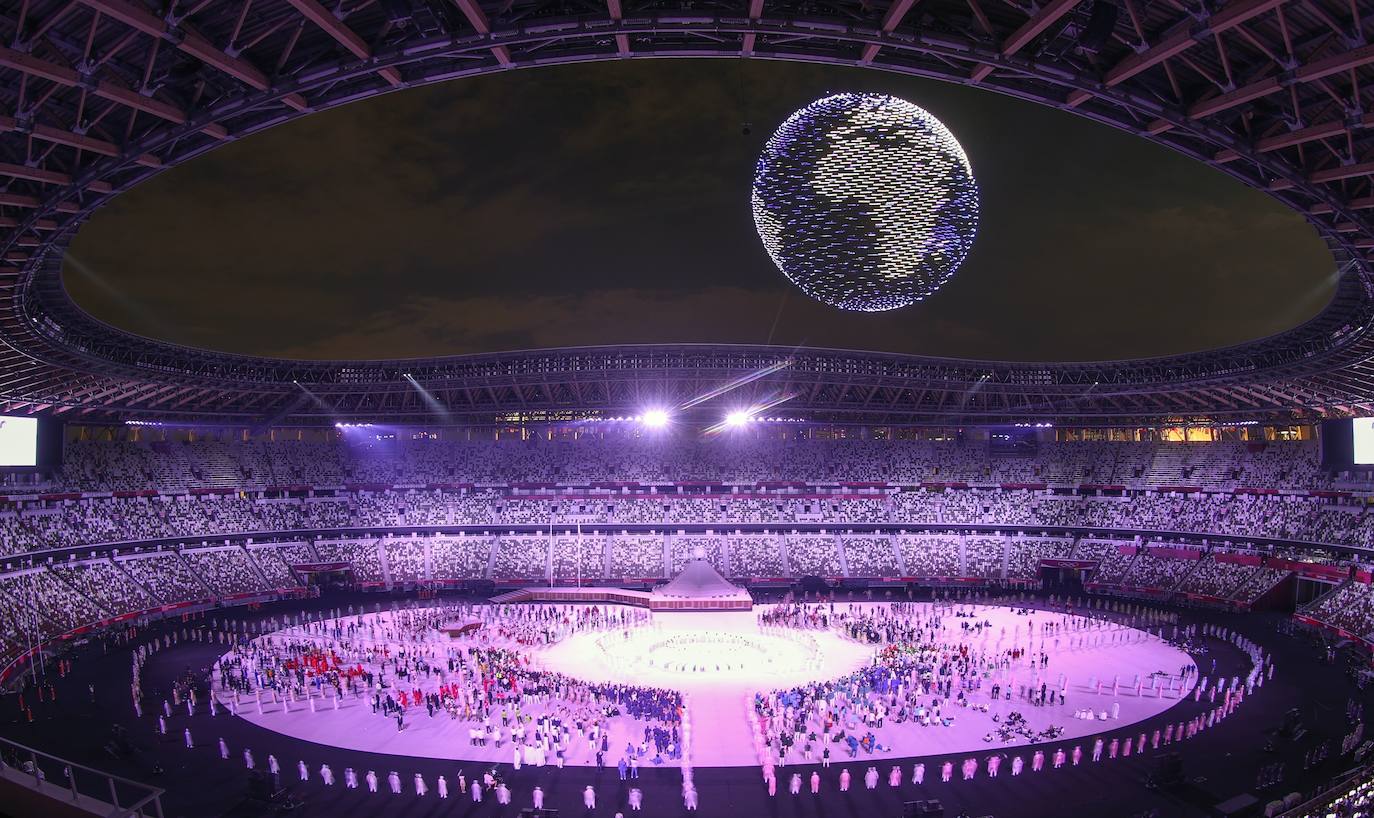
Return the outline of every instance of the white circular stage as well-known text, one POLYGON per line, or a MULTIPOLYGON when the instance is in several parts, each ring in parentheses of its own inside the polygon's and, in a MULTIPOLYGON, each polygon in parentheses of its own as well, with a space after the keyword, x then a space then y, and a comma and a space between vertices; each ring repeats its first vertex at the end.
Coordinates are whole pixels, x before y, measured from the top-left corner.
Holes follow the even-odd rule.
POLYGON ((874 652, 871 646, 860 646, 829 632, 758 628, 755 612, 702 612, 698 613, 655 613, 652 626, 620 632, 576 634, 541 652, 538 659, 547 669, 592 681, 639 684, 696 692, 725 688, 738 692, 752 691, 758 684, 795 684, 848 672, 866 664, 874 652))
MULTIPOLYGON (((1128 725, 1162 714, 1190 692, 1197 678, 1179 675, 1193 661, 1186 653, 1141 630, 1045 611, 1019 612, 1007 607, 959 606, 944 609, 936 639, 940 652, 1008 656, 1004 663, 977 679, 965 680, 963 695, 941 700, 944 717, 926 727, 916 720, 857 725, 883 748, 871 753, 861 750, 855 762, 1023 747, 1054 733, 1048 748, 1065 748, 1097 734, 1122 738, 1139 733, 1128 725), (1026 699, 1026 692, 1042 685, 1065 694, 1067 703, 1041 706, 1026 699), (1057 632, 1032 639, 1047 623, 1057 623, 1057 632), (1108 720, 1076 718, 1088 708, 1108 720), (990 696, 995 683, 1001 695, 990 696)), ((694 767, 759 765, 750 719, 754 694, 840 678, 870 666, 878 657, 878 646, 856 642, 834 629, 798 629, 760 625, 761 606, 751 612, 657 613, 644 624, 623 629, 578 631, 550 646, 526 647, 489 626, 458 640, 436 630, 418 638, 368 643, 381 662, 400 654, 425 656, 435 668, 446 666, 448 654, 470 646, 501 647, 519 652, 530 669, 545 670, 588 682, 663 688, 682 692, 692 727, 689 753, 694 767)), ((405 730, 398 731, 393 719, 374 713, 369 696, 344 696, 335 704, 331 691, 313 702, 265 702, 259 714, 254 696, 240 696, 236 714, 262 727, 300 739, 362 751, 466 761, 512 763, 512 744, 472 746, 469 730, 482 725, 439 711, 429 717, 423 705, 408 709, 405 730)), ((606 719, 610 748, 606 764, 614 766, 627 742, 638 744, 647 724, 622 714, 606 719)), ((330 655, 330 627, 303 632, 295 628, 255 640, 310 641, 330 655)), ((595 751, 573 730, 565 761, 574 767, 595 765, 595 751)), ((524 711, 537 718, 545 713, 571 721, 584 711, 553 698, 524 711)), ((435 691, 443 681, 437 672, 404 680, 395 689, 435 691)), ((378 633, 386 633, 392 614, 383 612, 362 617, 378 633)), ((934 691, 916 698, 927 707, 938 697, 934 691)), ((837 747, 835 762, 845 762, 848 753, 837 747)), ((234 695, 220 690, 221 702, 234 695)), ((925 680, 940 679, 936 669, 925 680)), ((366 640, 352 639, 353 650, 366 640)))

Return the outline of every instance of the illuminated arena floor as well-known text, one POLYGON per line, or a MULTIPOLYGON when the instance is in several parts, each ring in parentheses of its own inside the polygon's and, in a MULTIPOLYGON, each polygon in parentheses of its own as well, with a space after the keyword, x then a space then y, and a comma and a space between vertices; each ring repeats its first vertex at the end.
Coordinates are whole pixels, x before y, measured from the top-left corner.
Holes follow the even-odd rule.
MULTIPOLYGON (((684 692, 693 729, 692 764, 701 767, 754 766, 760 764, 747 715, 754 692, 836 678, 866 665, 875 650, 829 631, 760 627, 757 612, 753 612, 656 614, 651 625, 624 632, 580 632, 553 646, 525 651, 536 666, 592 682, 613 682, 669 688, 684 692)), ((1039 643, 1050 658, 1043 672, 1024 660, 996 680, 1017 687, 1044 681, 1054 688, 1064 677, 1068 704, 1038 707, 1019 699, 990 701, 986 689, 971 695, 972 704, 988 703, 988 712, 956 708, 953 724, 947 727, 889 723, 872 731, 888 751, 860 755, 855 763, 881 762, 884 757, 901 758, 1016 748, 1029 742, 986 739, 1011 712, 1021 713, 1032 732, 1060 726, 1064 734, 1044 747, 1047 755, 1062 744, 1067 753, 1077 738, 1137 735, 1128 725, 1153 718, 1177 704, 1196 679, 1172 681, 1191 659, 1184 653, 1142 630, 1040 611, 1025 616, 1008 607, 962 607, 972 618, 947 616, 941 620, 947 644, 966 644, 972 649, 994 650, 1026 645, 1031 623, 1062 622, 1081 628, 1039 643), (1077 709, 1110 712, 1115 704, 1120 717, 1104 721, 1073 718, 1077 709), (972 637, 960 630, 969 621, 990 624, 972 637), (1158 674, 1161 689, 1152 691, 1151 674, 1158 674), (1116 696, 1111 693, 1113 677, 1121 681, 1116 696), (1096 691, 1096 679, 1105 679, 1103 694, 1096 691), (1135 679, 1143 679, 1140 695, 1135 690, 1135 679)), ((510 746, 472 747, 467 736, 470 723, 420 711, 408 719, 405 731, 396 731, 392 721, 372 712, 368 699, 344 697, 337 710, 322 701, 314 712, 300 702, 290 707, 268 702, 260 715, 252 703, 238 706, 238 715, 260 727, 306 741, 353 750, 428 758, 510 763, 510 746)), ((611 746, 619 749, 642 733, 643 723, 620 717, 611 721, 611 746)), ((593 766, 594 755, 585 742, 573 741, 567 761, 569 766, 593 766)), ((438 650, 461 644, 435 632, 425 644, 438 650)), ((388 613, 368 615, 384 627, 388 613)), ((291 638, 290 629, 275 636, 291 638)))
MULTIPOLYGON (((1314 746, 1343 736, 1353 724, 1345 703, 1353 697, 1366 717, 1374 713, 1369 691, 1361 692, 1309 642, 1275 633, 1278 616, 1175 609, 1184 622, 1214 622, 1238 630, 1274 650, 1278 673, 1231 718, 1187 741, 1117 759, 1053 769, 991 779, 980 770, 977 780, 942 783, 931 765, 988 755, 991 751, 936 754, 933 747, 917 756, 928 767, 924 785, 910 782, 911 758, 890 758, 909 774, 900 787, 865 790, 859 779, 870 758, 885 771, 888 764, 864 754, 854 763, 855 787, 839 793, 836 780, 845 761, 821 772, 824 780, 820 796, 787 794, 785 777, 795 770, 807 777, 819 764, 788 764, 775 797, 769 797, 757 766, 714 766, 696 762, 701 812, 682 811, 680 769, 647 767, 636 781, 620 782, 615 769, 531 767, 513 771, 508 758, 489 764, 409 755, 402 751, 364 751, 295 737, 203 706, 192 717, 174 709, 167 736, 159 735, 153 706, 138 717, 129 705, 129 647, 115 639, 75 647, 73 669, 64 678, 50 673, 57 700, 29 698, 34 721, 22 717, 11 696, 0 701, 0 732, 10 738, 119 775, 167 788, 163 803, 166 816, 240 818, 285 815, 331 818, 435 818, 446 815, 508 818, 529 804, 536 783, 563 816, 583 815, 582 790, 591 784, 598 793, 597 816, 634 815, 626 806, 630 786, 642 787, 646 803, 641 815, 713 818, 864 818, 900 815, 904 800, 939 798, 949 817, 959 813, 1000 818, 1139 818, 1151 809, 1157 818, 1208 818, 1217 803, 1247 791, 1265 801, 1313 786, 1346 768, 1346 759, 1335 757, 1309 771, 1303 762, 1314 746), (293 772, 299 759, 316 771, 326 761, 338 776, 343 769, 399 771, 406 782, 419 771, 433 787, 438 776, 496 768, 510 783, 515 803, 504 808, 489 797, 483 803, 414 795, 409 788, 400 796, 324 785, 316 774, 301 782, 293 772), (261 762, 270 752, 282 760, 285 802, 268 805, 250 798, 241 752, 250 747, 261 762), (1187 779, 1177 786, 1151 790, 1144 782, 1165 755, 1180 753, 1187 779), (1303 741, 1271 743, 1272 732, 1292 708, 1300 709, 1310 734, 1303 741), (1256 788, 1256 770, 1279 761, 1289 773, 1281 784, 1256 788), (131 748, 115 757, 105 751, 113 723, 127 732, 131 748), (195 733, 195 749, 183 746, 183 727, 195 733), (231 757, 222 761, 215 743, 223 737, 231 757)), ((134 645, 160 634, 179 633, 181 642, 152 656, 143 674, 148 706, 166 696, 171 679, 191 673, 203 679, 225 648, 216 641, 187 640, 186 633, 211 627, 212 612, 188 621, 178 618, 136 631, 134 645)), ((233 609, 219 614, 254 620, 351 605, 375 608, 376 594, 338 594, 322 601, 273 603, 260 611, 233 609)), ((1132 696, 1122 693, 1123 717, 1098 734, 1108 737, 1157 729, 1207 712, 1209 703, 1182 699, 1165 712, 1130 727, 1123 725, 1132 696)), ((1204 673, 1245 674, 1249 659, 1228 642, 1205 636, 1195 657, 1204 673)), ((693 743, 724 744, 724 726, 699 717, 693 743)), ((378 719, 368 730, 394 735, 394 726, 378 719)), ((35 815, 0 805, 0 817, 35 815)), ((398 596, 381 603, 409 606, 414 600, 398 596)), ((997 748, 1012 756, 1025 750, 997 748)), ((1082 740, 1086 752, 1094 736, 1082 740)))

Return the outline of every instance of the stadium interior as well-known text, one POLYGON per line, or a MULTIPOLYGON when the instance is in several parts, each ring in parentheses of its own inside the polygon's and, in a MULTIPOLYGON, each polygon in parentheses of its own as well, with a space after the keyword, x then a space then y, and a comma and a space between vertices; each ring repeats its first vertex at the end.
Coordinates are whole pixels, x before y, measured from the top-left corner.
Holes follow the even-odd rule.
POLYGON ((0 3, 0 817, 251 818, 258 816, 851 816, 869 818, 1358 818, 1374 811, 1374 348, 1374 8, 1368 0, 353 0, 5 0, 0 3), (711 92, 649 80, 568 89, 556 116, 508 100, 421 97, 447 84, 545 80, 581 64, 720 63, 739 58, 819 72, 765 83, 722 73, 711 92), (1257 232, 1323 256, 1301 287, 1240 250, 1257 232), (987 114, 980 95, 1092 128, 1076 155, 1051 157, 1057 120, 987 114), (683 110, 712 127, 708 159, 666 171, 683 110), (1211 196, 1106 137, 1157 151, 1250 199, 1211 196), (211 237, 180 217, 192 199, 257 228, 211 237), (227 322, 244 346, 184 342, 233 300, 250 311, 227 322), (287 336, 336 307, 351 347, 287 336), (123 252, 162 269, 157 316, 138 300, 140 262, 115 272, 123 252), (633 214, 672 228, 690 274, 670 250, 623 228, 633 214), (428 343, 412 357, 372 348, 378 310, 392 335, 428 343), (391 131, 375 158, 327 117, 354 112, 354 131, 391 131), (836 337, 937 339, 954 357, 883 343, 829 343, 836 337), (968 95, 925 108, 899 97, 923 83, 968 95), (1010 355, 956 356, 1003 325, 1010 355), (545 202, 529 194, 552 168, 580 170, 545 202), (510 125, 485 152, 459 138, 492 120, 510 125), (1198 324, 1271 328, 1196 344, 1198 324), (1077 236, 1041 259, 1020 255, 1036 236, 1077 236), (291 174, 310 159, 325 167, 315 191, 291 174), (1149 330, 1111 333, 1110 306, 1149 330), (1190 280, 1196 248, 1218 275, 1190 280), (419 100, 404 118, 368 105, 419 100), (124 203, 147 219, 125 236, 124 203), (1036 184, 1016 170, 1064 168, 1036 184), (1100 174, 1136 163, 1134 183, 1100 174), (1063 362, 1025 350, 1072 347, 1063 362), (123 307, 127 324, 90 307, 123 307))
MULTIPOLYGON (((649 589, 678 574, 695 553, 762 600, 792 594, 842 599, 1081 599, 1108 606, 1140 605, 1259 628, 1267 640, 1284 639, 1293 664, 1347 677, 1353 708, 1367 679, 1373 634, 1371 470, 1324 468, 1318 429, 1307 425, 1162 428, 1129 432, 1021 427, 915 431, 748 420, 709 438, 689 429, 645 424, 639 421, 430 430, 366 424, 262 433, 142 425, 66 427, 60 466, 12 473, 3 514, 3 645, 10 687, 42 697, 34 666, 121 642, 120 630, 138 622, 140 635, 207 626, 223 617, 347 602, 361 606, 491 597, 525 587, 649 589)), ((1314 760, 1296 764, 1272 749, 1221 779, 1229 785, 1288 763, 1287 781, 1313 781, 1314 760)), ((23 728, 76 752, 92 739, 52 736, 41 703, 23 728)), ((1282 728, 1286 711, 1256 715, 1248 731, 1262 736, 1282 728)), ((1312 736, 1333 715, 1298 707, 1312 736)), ((988 814, 1016 790, 987 793, 988 814)), ((1301 679, 1287 696, 1265 690, 1283 703, 1301 700, 1301 679)))

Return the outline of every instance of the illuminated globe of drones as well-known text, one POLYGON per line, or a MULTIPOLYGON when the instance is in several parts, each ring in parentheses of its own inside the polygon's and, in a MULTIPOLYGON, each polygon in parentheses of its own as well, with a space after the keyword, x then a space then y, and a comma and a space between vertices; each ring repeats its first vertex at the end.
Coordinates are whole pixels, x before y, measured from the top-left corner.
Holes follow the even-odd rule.
POLYGON ((875 312, 902 308, 930 296, 953 276, 973 244, 978 222, 978 192, 969 161, 953 134, 934 116, 912 103, 888 95, 845 93, 823 97, 791 115, 770 138, 756 166, 751 197, 756 227, 765 248, 782 273, 811 297, 844 310, 875 312))

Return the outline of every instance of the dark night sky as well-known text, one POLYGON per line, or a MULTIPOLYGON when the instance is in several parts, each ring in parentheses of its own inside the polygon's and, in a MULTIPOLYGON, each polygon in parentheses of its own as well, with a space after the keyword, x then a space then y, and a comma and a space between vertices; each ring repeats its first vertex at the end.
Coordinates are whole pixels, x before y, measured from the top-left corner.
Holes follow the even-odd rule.
POLYGON ((166 340, 244 353, 310 358, 399 357, 602 343, 697 341, 762 342, 1030 360, 1117 358, 1178 352, 1247 340, 1287 328, 1317 312, 1331 295, 1333 263, 1311 228, 1276 202, 1188 159, 1087 120, 985 92, 866 71, 771 63, 664 61, 536 69, 400 92, 313 116, 221 148, 121 196, 80 231, 63 277, 80 305, 117 326, 166 340), (761 248, 749 211, 752 166, 768 134, 792 111, 831 90, 880 90, 912 100, 945 121, 967 151, 982 191, 982 223, 973 251, 956 277, 930 300, 885 315, 847 313, 813 302, 783 279, 761 248))

